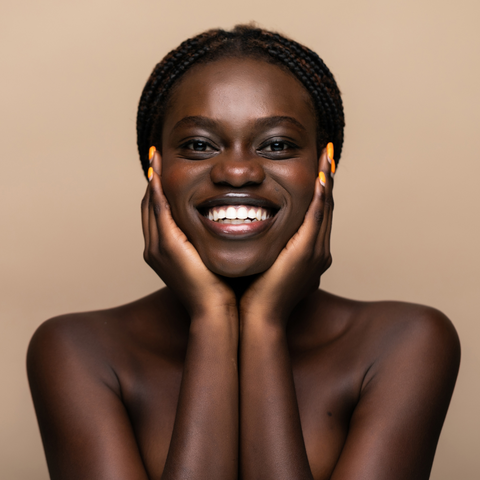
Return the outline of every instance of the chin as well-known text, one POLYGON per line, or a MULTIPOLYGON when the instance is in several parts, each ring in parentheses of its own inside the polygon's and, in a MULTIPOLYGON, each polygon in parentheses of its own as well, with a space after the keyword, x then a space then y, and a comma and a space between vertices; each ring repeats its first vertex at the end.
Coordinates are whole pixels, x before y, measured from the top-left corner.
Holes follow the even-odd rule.
POLYGON ((265 255, 262 259, 256 258, 237 258, 234 259, 230 258, 201 258, 209 270, 218 275, 229 278, 233 278, 246 277, 262 273, 272 266, 276 258, 266 258, 265 255))

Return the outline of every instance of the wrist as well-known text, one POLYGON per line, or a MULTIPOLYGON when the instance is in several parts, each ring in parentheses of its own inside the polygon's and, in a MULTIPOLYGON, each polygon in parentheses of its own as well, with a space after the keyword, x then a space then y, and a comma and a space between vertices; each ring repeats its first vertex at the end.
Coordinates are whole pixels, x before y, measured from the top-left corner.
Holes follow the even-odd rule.
POLYGON ((289 315, 284 312, 279 312, 264 305, 258 308, 240 308, 239 319, 241 325, 253 325, 259 328, 271 329, 273 330, 277 329, 284 330, 288 321, 289 315))
POLYGON ((240 330, 242 333, 246 331, 250 332, 255 335, 272 338, 285 335, 287 321, 288 319, 275 315, 270 312, 266 313, 249 311, 249 312, 241 313, 239 320, 240 330))
POLYGON ((191 315, 190 329, 190 333, 198 333, 206 331, 213 335, 219 334, 223 332, 238 338, 239 321, 238 320, 238 311, 236 307, 227 305, 225 306, 221 306, 195 309, 197 310, 191 315))

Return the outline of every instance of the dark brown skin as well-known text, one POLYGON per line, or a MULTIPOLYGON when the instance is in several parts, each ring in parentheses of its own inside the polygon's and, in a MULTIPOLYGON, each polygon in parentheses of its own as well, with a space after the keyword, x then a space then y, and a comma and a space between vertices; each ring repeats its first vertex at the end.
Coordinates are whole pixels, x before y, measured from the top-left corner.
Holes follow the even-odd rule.
POLYGON ((427 307, 396 302, 358 302, 334 296, 318 289, 321 274, 331 265, 330 244, 333 205, 331 180, 325 149, 317 153, 314 115, 308 94, 294 77, 277 66, 258 60, 236 58, 198 66, 187 73, 175 91, 165 119, 162 138, 153 141, 159 150, 152 160, 154 172, 141 207, 145 242, 145 259, 168 286, 136 302, 110 310, 62 316, 45 322, 35 333, 28 352, 29 379, 52 479, 142 480, 147 479, 258 479, 407 480, 428 479, 437 443, 456 380, 460 354, 459 340, 451 323, 442 313, 427 307), (256 197, 275 206, 276 214, 263 231, 241 235, 214 232, 200 212, 207 201, 233 193, 246 195, 241 205, 256 197), (326 172, 326 186, 319 184, 318 171, 326 172))

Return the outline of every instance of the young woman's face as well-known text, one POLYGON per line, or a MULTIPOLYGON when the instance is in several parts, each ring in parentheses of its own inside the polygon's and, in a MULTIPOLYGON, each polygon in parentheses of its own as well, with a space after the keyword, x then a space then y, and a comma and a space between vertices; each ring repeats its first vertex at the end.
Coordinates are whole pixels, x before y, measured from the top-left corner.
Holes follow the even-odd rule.
POLYGON ((260 60, 233 58, 197 66, 187 73, 174 93, 164 121, 162 136, 162 184, 176 223, 196 248, 206 266, 215 273, 229 277, 247 276, 265 271, 272 265, 280 252, 302 223, 313 194, 315 181, 318 171, 316 145, 316 123, 309 95, 297 80, 279 67, 260 60))

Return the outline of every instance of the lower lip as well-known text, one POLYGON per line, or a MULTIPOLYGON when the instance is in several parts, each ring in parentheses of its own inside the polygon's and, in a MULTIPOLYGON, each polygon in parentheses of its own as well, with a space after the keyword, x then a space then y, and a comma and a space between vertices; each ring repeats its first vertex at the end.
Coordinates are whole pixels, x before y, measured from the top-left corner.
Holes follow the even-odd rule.
POLYGON ((209 219, 199 213, 202 221, 207 228, 215 234, 224 237, 226 236, 233 239, 240 239, 261 233, 268 229, 272 224, 275 216, 269 218, 261 221, 257 221, 249 223, 237 224, 232 224, 216 222, 209 219))

